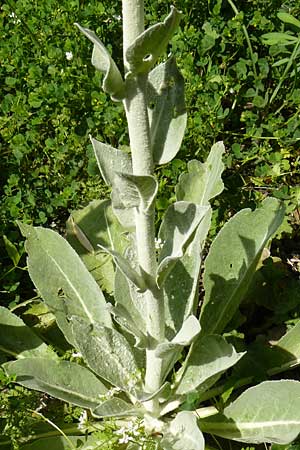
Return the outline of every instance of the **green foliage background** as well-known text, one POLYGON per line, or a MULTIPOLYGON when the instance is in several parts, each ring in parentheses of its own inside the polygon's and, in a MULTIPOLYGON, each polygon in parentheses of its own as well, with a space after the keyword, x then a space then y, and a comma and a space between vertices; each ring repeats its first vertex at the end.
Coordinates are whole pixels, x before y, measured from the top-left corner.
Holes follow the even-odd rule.
MULTIPOLYGON (((0 25, 3 35, 0 53, 2 64, 0 70, 1 93, 0 140, 1 157, 0 178, 1 191, 0 210, 0 231, 22 251, 22 244, 15 220, 19 220, 61 228, 70 211, 88 203, 92 198, 109 195, 100 180, 88 138, 89 134, 116 147, 128 144, 124 113, 121 103, 113 104, 100 89, 101 76, 90 64, 89 43, 82 39, 73 23, 76 21, 95 30, 121 66, 121 2, 71 0, 67 1, 47 0, 43 2, 26 0, 5 0, 0 12, 0 25), (67 60, 65 52, 72 52, 74 58, 67 60)), ((219 207, 215 219, 217 229, 227 216, 244 206, 253 206, 269 193, 287 200, 291 213, 298 206, 300 195, 299 182, 299 117, 300 87, 297 77, 287 78, 274 103, 268 101, 280 78, 284 67, 272 67, 282 49, 263 46, 260 38, 263 33, 280 30, 283 26, 276 15, 279 10, 288 11, 296 16, 300 9, 300 1, 289 2, 257 0, 245 3, 239 0, 235 5, 239 12, 235 14, 231 2, 223 0, 193 2, 178 0, 174 4, 184 13, 180 31, 173 40, 170 50, 176 55, 179 66, 185 78, 188 114, 188 125, 183 147, 176 160, 160 170, 160 193, 157 203, 158 210, 164 210, 172 200, 172 185, 191 158, 205 159, 211 144, 217 140, 224 140, 226 147, 226 191, 218 202, 219 207), (253 50, 252 56, 243 29, 244 24, 248 32, 253 50)), ((27 287, 20 289, 20 280, 24 278, 22 272, 13 269, 8 250, 1 241, 2 305, 28 298, 27 287)), ((168 1, 146 1, 146 19, 148 24, 159 21, 169 10, 168 1)), ((26 264, 22 258, 19 265, 26 264)))

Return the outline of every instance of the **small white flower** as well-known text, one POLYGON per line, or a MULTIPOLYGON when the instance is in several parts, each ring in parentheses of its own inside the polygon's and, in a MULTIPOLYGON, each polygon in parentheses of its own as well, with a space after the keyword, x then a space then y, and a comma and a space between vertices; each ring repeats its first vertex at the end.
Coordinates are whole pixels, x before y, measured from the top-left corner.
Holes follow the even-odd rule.
POLYGON ((13 23, 16 24, 20 23, 21 22, 20 19, 19 20, 14 12, 11 12, 9 15, 9 17, 13 19, 13 23))
POLYGON ((157 238, 156 240, 155 238, 155 247, 158 251, 159 250, 163 247, 164 243, 161 238, 157 238))
POLYGON ((121 16, 119 15, 114 15, 112 16, 115 20, 120 21, 121 21, 121 16))
POLYGON ((82 358, 82 354, 79 352, 73 352, 71 356, 75 358, 82 358))
POLYGON ((84 430, 86 427, 88 423, 88 421, 87 412, 85 411, 84 410, 79 418, 78 429, 80 430, 84 430))
POLYGON ((68 51, 70 52, 66 52, 65 55, 67 60, 69 61, 73 59, 73 55, 72 51, 68 51))

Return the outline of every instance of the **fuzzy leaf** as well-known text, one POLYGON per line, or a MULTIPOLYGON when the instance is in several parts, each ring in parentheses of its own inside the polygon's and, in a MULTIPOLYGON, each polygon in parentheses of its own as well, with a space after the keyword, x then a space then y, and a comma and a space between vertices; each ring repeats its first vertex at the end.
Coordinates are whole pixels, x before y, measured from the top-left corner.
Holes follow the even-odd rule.
POLYGON ((157 164, 163 164, 167 163, 173 159, 179 151, 184 134, 187 118, 184 96, 184 83, 183 78, 179 72, 174 58, 170 58, 166 62, 161 64, 152 70, 149 75, 146 95, 147 95, 148 110, 150 123, 151 144, 154 162, 157 164))
POLYGON ((157 277, 157 283, 161 285, 177 260, 183 256, 190 239, 200 223, 204 218, 209 208, 204 206, 203 207, 189 202, 182 201, 170 205, 165 214, 159 232, 159 238, 164 243, 159 255, 157 277))
POLYGON ((68 341, 73 345, 74 342, 70 325, 68 318, 72 315, 76 315, 85 318, 91 325, 96 321, 104 324, 109 327, 111 326, 111 318, 102 292, 96 282, 83 263, 80 258, 67 241, 54 231, 37 227, 36 228, 22 224, 20 226, 22 234, 27 238, 26 243, 26 248, 28 255, 28 265, 30 277, 41 294, 43 299, 49 308, 54 314, 58 324, 68 341))
POLYGON ((144 318, 144 313, 146 306, 144 297, 134 286, 130 286, 129 280, 118 268, 115 275, 115 296, 116 310, 114 311, 117 317, 116 320, 131 333, 133 333, 138 340, 144 341, 144 332, 146 329, 146 324, 144 318))
POLYGON ((155 355, 163 359, 162 379, 164 380, 168 374, 180 357, 182 349, 186 346, 190 345, 196 337, 200 332, 200 326, 199 322, 196 317, 192 315, 187 318, 183 324, 182 327, 172 340, 172 341, 159 344, 156 349, 155 355))
POLYGON ((100 172, 106 184, 113 187, 112 196, 112 201, 113 211, 124 228, 129 230, 134 231, 135 227, 134 217, 135 211, 135 207, 129 208, 124 206, 121 199, 121 190, 120 192, 117 174, 132 174, 132 165, 130 155, 120 150, 118 150, 106 144, 104 144, 91 137, 90 137, 100 172))
POLYGON ((184 395, 196 391, 201 394, 217 381, 218 377, 226 370, 234 365, 245 353, 237 353, 232 345, 227 343, 223 337, 216 335, 210 335, 202 338, 200 337, 194 342, 184 364, 175 377, 179 382, 175 395, 184 395))
POLYGON ((101 396, 106 395, 107 391, 106 387, 99 381, 93 373, 86 368, 82 366, 72 362, 60 360, 56 361, 50 359, 40 358, 26 358, 3 364, 3 366, 8 375, 17 375, 16 382, 28 388, 44 392, 59 399, 76 405, 85 408, 94 408, 101 402, 101 396))
POLYGON ((17 358, 22 358, 35 357, 39 358, 43 357, 47 358, 56 359, 57 357, 54 351, 43 342, 21 319, 6 308, 0 306, 0 351, 4 352, 17 358))
POLYGON ((222 161, 222 156, 225 150, 223 142, 218 142, 212 146, 210 153, 205 163, 201 163, 197 160, 193 160, 188 163, 188 173, 182 174, 176 187, 176 197, 178 201, 182 200, 192 202, 201 205, 207 205, 209 201, 221 193, 224 189, 224 185, 221 176, 224 169, 224 165, 222 161))
POLYGON ((140 372, 129 344, 125 338, 117 330, 96 324, 92 326, 88 323, 73 316, 72 321, 74 334, 76 341, 76 348, 78 348, 90 368, 100 377, 123 390, 131 392, 135 392, 135 388, 140 380, 140 372))
POLYGON ((125 208, 137 208, 143 212, 147 212, 152 205, 156 196, 158 187, 158 183, 153 176, 138 176, 126 173, 118 173, 117 178, 118 190, 120 199, 125 208))
POLYGON ((136 416, 140 413, 142 415, 143 408, 139 407, 136 405, 134 406, 130 404, 119 398, 115 397, 116 398, 109 399, 102 403, 92 411, 92 415, 97 418, 112 417, 121 417, 136 416))
POLYGON ((182 258, 176 262, 166 279, 164 283, 165 311, 165 318, 167 330, 167 336, 170 340, 178 332, 186 318, 191 314, 195 314, 198 303, 199 280, 199 276, 202 258, 202 252, 207 234, 210 227, 211 219, 211 207, 208 211, 195 232, 195 237, 188 246, 182 258))
POLYGON ((114 288, 114 273, 115 271, 112 257, 100 250, 98 244, 112 248, 122 254, 128 245, 128 240, 121 225, 113 213, 110 200, 94 200, 89 205, 82 209, 73 212, 67 222, 67 240, 80 256, 84 263, 99 285, 102 290, 112 295, 114 288))
POLYGON ((119 268, 129 281, 130 281, 137 287, 140 292, 145 292, 147 289, 147 285, 143 276, 142 276, 133 268, 131 266, 128 262, 128 260, 117 252, 114 251, 110 249, 108 249, 99 245, 99 246, 103 251, 108 253, 112 256, 117 267, 119 268))
POLYGON ((92 63, 97 70, 101 71, 104 75, 102 86, 104 92, 110 94, 113 100, 118 101, 122 100, 125 96, 125 84, 120 73, 120 72, 111 56, 103 44, 93 31, 83 27, 76 23, 75 24, 78 28, 94 45, 92 57, 92 63))
POLYGON ((150 27, 141 34, 136 39, 126 52, 126 59, 129 65, 130 70, 133 74, 149 72, 163 52, 164 52, 171 38, 179 25, 181 13, 171 6, 171 11, 170 13, 163 22, 156 24, 150 27))
POLYGON ((257 444, 262 443, 272 443, 285 444, 289 443, 296 438, 300 431, 300 382, 291 380, 281 380, 277 381, 267 381, 248 389, 232 403, 224 409, 224 413, 198 420, 202 431, 242 442, 257 444))
POLYGON ((205 444, 203 435, 199 428, 197 424, 197 420, 193 412, 187 411, 180 411, 176 416, 170 423, 164 434, 161 444, 163 450, 205 450, 205 444))
POLYGON ((205 296, 200 316, 200 320, 202 329, 201 333, 209 334, 222 332, 231 319, 238 308, 248 288, 260 258, 261 254, 269 239, 275 232, 283 220, 285 210, 283 205, 276 198, 267 198, 263 202, 261 207, 254 211, 245 209, 236 214, 221 230, 212 244, 205 262, 204 282, 205 296))

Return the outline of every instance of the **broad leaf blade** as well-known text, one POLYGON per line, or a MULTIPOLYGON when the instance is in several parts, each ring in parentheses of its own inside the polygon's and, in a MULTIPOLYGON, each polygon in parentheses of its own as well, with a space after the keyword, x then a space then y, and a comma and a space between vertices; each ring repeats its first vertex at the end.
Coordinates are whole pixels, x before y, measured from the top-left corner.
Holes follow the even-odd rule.
POLYGON ((20 225, 22 233, 27 238, 26 243, 26 249, 28 253, 28 261, 29 273, 35 285, 41 294, 43 299, 55 316, 58 324, 68 341, 73 345, 74 342, 70 325, 68 318, 72 315, 76 315, 85 318, 88 322, 92 324, 96 322, 102 323, 109 327, 111 324, 111 317, 104 297, 96 282, 83 263, 80 258, 67 241, 58 234, 51 230, 38 227, 35 228, 27 225, 20 225))
POLYGON ((218 195, 223 191, 224 187, 221 177, 224 167, 222 160, 222 156, 225 150, 223 142, 218 142, 212 146, 210 153, 205 163, 201 163, 197 160, 193 160, 188 163, 188 173, 180 175, 179 182, 176 187, 176 195, 178 201, 182 200, 192 202, 201 205, 207 205, 209 201, 218 195))
POLYGON ((170 205, 165 214, 159 232, 159 239, 163 242, 163 246, 160 252, 158 261, 157 280, 158 285, 162 284, 177 260, 183 257, 186 248, 192 236, 199 224, 204 218, 209 208, 205 206, 201 206, 188 202, 181 201, 170 205))
POLYGON ((104 144, 91 137, 90 137, 100 172, 107 185, 112 186, 112 204, 114 212, 120 222, 126 230, 134 230, 135 228, 134 216, 135 212, 135 207, 129 208, 124 205, 121 199, 122 192, 120 192, 117 174, 127 173, 128 174, 132 174, 132 165, 130 155, 120 150, 114 148, 106 144, 104 144))
POLYGON ((98 418, 111 417, 124 417, 141 415, 144 410, 142 407, 135 406, 126 402, 120 398, 114 397, 116 398, 109 399, 102 403, 91 412, 93 416, 98 418))
POLYGON ((179 371, 176 377, 179 383, 175 393, 177 395, 185 395, 192 392, 197 391, 199 395, 209 388, 223 372, 234 365, 245 353, 237 353, 232 345, 227 343, 223 337, 216 335, 209 335, 202 338, 200 337, 194 342, 183 366, 179 371))
POLYGON ((112 99, 118 101, 122 100, 125 96, 125 84, 118 68, 107 50, 95 33, 87 28, 82 27, 76 23, 75 24, 78 28, 94 45, 92 59, 92 63, 96 68, 97 70, 101 71, 104 75, 102 86, 103 90, 111 95, 112 99))
POLYGON ((75 363, 67 361, 55 361, 43 358, 27 358, 3 364, 5 371, 10 375, 17 375, 16 382, 28 388, 44 392, 52 396, 84 408, 95 408, 101 401, 107 392, 106 388, 96 377, 93 373, 86 368, 75 363))
POLYGON ((267 198, 257 210, 253 211, 246 209, 239 212, 224 226, 215 239, 205 262, 204 282, 205 296, 200 318, 202 330, 201 332, 206 334, 221 333, 234 315, 248 288, 262 252, 268 241, 282 222, 284 215, 284 207, 277 199, 267 198))
POLYGON ((113 259, 107 254, 100 250, 98 244, 109 247, 122 254, 128 245, 128 240, 123 228, 115 216, 112 209, 110 200, 94 200, 89 205, 82 209, 73 212, 71 217, 67 220, 67 240, 80 256, 84 263, 99 285, 102 290, 112 295, 114 288, 114 268, 113 259), (84 235, 90 244, 86 244, 79 235, 80 231, 84 235))
POLYGON ((184 83, 183 78, 179 72, 174 58, 170 58, 166 62, 161 64, 152 70, 149 75, 147 89, 147 98, 150 126, 151 144, 154 162, 157 164, 163 164, 167 163, 173 159, 179 151, 184 134, 187 118, 184 96, 184 83))
POLYGON ((165 311, 165 316, 167 336, 170 340, 178 332, 186 318, 191 314, 195 314, 198 303, 199 281, 199 276, 202 258, 202 253, 205 241, 211 222, 211 209, 209 209, 205 216, 198 226, 192 241, 188 246, 183 257, 177 261, 167 277, 164 283, 165 311))
POLYGON ((193 412, 187 411, 180 411, 176 416, 171 422, 165 432, 161 444, 163 450, 204 450, 205 446, 204 437, 197 424, 197 420, 193 412))
POLYGON ((277 15, 280 20, 285 23, 287 23, 293 25, 299 29, 300 29, 300 21, 297 19, 292 15, 288 13, 284 12, 279 12, 277 15))
POLYGON ((287 34, 289 33, 273 32, 269 32, 271 33, 266 33, 261 36, 263 44, 268 45, 289 45, 294 44, 296 43, 298 39, 293 35, 287 34))
POLYGON ((4 352, 17 358, 42 357, 56 359, 57 355, 27 326, 25 324, 21 319, 6 308, 0 306, 0 351, 4 352))
POLYGON ((129 344, 125 338, 117 331, 112 328, 108 328, 104 326, 96 325, 91 326, 87 323, 74 317, 72 319, 74 336, 75 336, 77 347, 83 356, 90 368, 99 376, 120 389, 131 392, 135 392, 137 387, 139 388, 140 378, 140 372, 129 344))
POLYGON ((270 443, 287 444, 294 440, 300 432, 300 382, 291 380, 282 380, 278 381, 267 381, 248 389, 220 414, 203 419, 199 421, 202 431, 238 441, 257 444, 262 443, 270 443))
POLYGON ((171 7, 171 11, 170 13, 163 22, 153 25, 138 36, 132 45, 126 50, 126 59, 129 65, 130 71, 134 74, 148 72, 154 65, 159 57, 165 50, 169 41, 175 32, 179 24, 181 13, 177 11, 175 7, 171 7))
POLYGON ((157 182, 153 176, 139 176, 126 173, 118 173, 117 176, 118 191, 119 193, 120 199, 125 208, 136 208, 143 212, 147 213, 150 207, 152 206, 157 193, 158 186, 157 182))

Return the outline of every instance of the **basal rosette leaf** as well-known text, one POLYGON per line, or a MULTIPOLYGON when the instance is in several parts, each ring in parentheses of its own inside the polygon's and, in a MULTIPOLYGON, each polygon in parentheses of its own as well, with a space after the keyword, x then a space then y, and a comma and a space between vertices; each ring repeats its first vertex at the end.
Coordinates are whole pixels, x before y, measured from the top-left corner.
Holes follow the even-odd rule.
POLYGON ((42 341, 23 321, 23 320, 14 314, 6 308, 0 306, 0 351, 20 359, 34 357, 40 358, 42 357, 54 359, 58 358, 55 352, 42 341))
POLYGON ((197 424, 197 420, 193 412, 187 411, 180 411, 176 416, 170 423, 164 431, 164 436, 161 442, 162 450, 205 450, 205 444, 203 435, 197 424))
POLYGON ((141 34, 136 39, 126 52, 126 59, 129 65, 130 70, 133 74, 146 73, 153 67, 157 60, 165 50, 171 38, 175 32, 180 22, 181 13, 173 7, 171 7, 171 11, 164 21, 150 27, 141 34))
POLYGON ((80 26, 79 24, 75 23, 78 28, 94 45, 92 57, 92 63, 97 70, 101 71, 104 75, 102 86, 104 91, 111 95, 112 99, 116 101, 121 101, 125 96, 125 84, 120 73, 120 72, 111 56, 101 41, 92 30, 80 26))
POLYGON ((108 327, 111 327, 111 317, 103 294, 95 280, 89 272, 78 255, 66 240, 57 233, 51 230, 20 224, 21 232, 26 238, 26 242, 25 247, 28 254, 28 267, 30 276, 36 287, 47 305, 56 318, 58 324, 67 340, 72 344, 74 344, 69 318, 74 315, 84 318, 91 324, 99 322, 108 327))
POLYGON ((278 199, 268 197, 257 210, 253 211, 246 209, 239 212, 222 228, 212 244, 208 255, 205 261, 204 281, 205 295, 204 302, 201 310, 200 319, 203 334, 221 333, 232 318, 243 298, 249 286, 264 247, 280 225, 284 217, 284 207, 278 199))
POLYGON ((197 160, 193 160, 188 163, 188 173, 182 174, 176 187, 176 197, 178 201, 187 201, 195 203, 199 205, 207 205, 209 201, 221 193, 224 189, 224 185, 221 176, 224 169, 224 165, 222 161, 222 157, 225 150, 223 142, 218 142, 212 146, 210 153, 205 163, 201 163, 197 160))
POLYGON ((260 443, 269 443, 286 444, 292 442, 298 435, 300 431, 300 382, 292 380, 278 380, 274 381, 266 381, 248 389, 219 414, 199 420, 199 425, 202 431, 229 439, 247 443, 259 444, 260 443))
POLYGON ((90 370, 73 362, 59 360, 55 361, 50 359, 42 358, 24 358, 16 361, 3 364, 4 369, 8 375, 17 375, 16 382, 28 388, 40 391, 59 399, 84 408, 96 408, 102 400, 102 397, 107 394, 107 389, 90 370))
POLYGON ((155 164, 163 164, 167 163, 173 159, 179 151, 182 141, 187 122, 187 118, 184 95, 184 82, 176 64, 175 58, 169 58, 166 62, 161 64, 152 70, 149 74, 146 95, 147 99, 150 128, 151 144, 153 157, 155 164))

